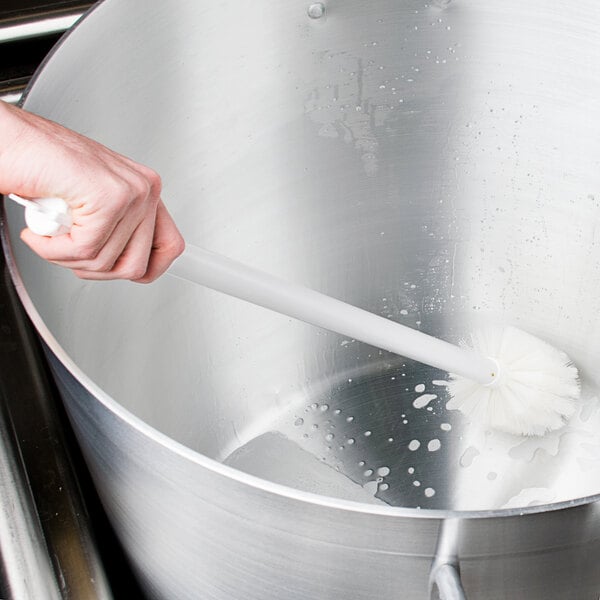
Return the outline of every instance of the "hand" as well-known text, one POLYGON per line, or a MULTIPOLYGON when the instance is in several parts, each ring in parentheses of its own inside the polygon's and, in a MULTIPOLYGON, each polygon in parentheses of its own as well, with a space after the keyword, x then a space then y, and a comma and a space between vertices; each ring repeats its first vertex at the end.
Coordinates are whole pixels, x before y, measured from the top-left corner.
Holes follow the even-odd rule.
POLYGON ((7 194, 11 192, 27 198, 62 197, 71 207, 73 222, 71 233, 50 238, 39 236, 27 229, 22 230, 21 239, 42 258, 72 270, 79 278, 96 280, 127 279, 146 284, 158 278, 183 251, 184 241, 160 197, 161 185, 159 176, 152 170, 110 150, 98 143, 50 121, 0 102, 0 193, 7 194))

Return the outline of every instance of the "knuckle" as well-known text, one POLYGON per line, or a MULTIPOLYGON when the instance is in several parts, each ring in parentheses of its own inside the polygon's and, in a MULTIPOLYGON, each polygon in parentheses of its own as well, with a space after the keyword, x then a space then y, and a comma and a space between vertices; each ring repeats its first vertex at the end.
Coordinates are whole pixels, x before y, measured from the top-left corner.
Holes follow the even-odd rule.
POLYGON ((146 199, 151 199, 157 202, 162 188, 162 181, 157 172, 147 167, 141 167, 133 183, 133 186, 137 196, 146 199))
POLYGON ((160 195, 162 188, 162 180, 159 174, 155 171, 149 168, 146 173, 146 177, 150 185, 150 191, 153 195, 158 197, 160 195))
POLYGON ((93 261, 97 258, 100 248, 97 244, 93 243, 83 243, 74 248, 73 253, 72 259, 78 261, 93 261))
POLYGON ((179 256, 184 252, 185 248, 185 240, 180 236, 178 236, 174 239, 169 240, 168 245, 168 250, 169 254, 175 258, 179 256))
POLYGON ((108 253, 102 251, 94 246, 93 251, 87 252, 81 252, 80 255, 79 261, 83 270, 90 272, 106 273, 112 270, 115 264, 115 258, 108 253))
POLYGON ((106 258, 98 258, 91 261, 87 266, 87 270, 94 272, 103 273, 108 273, 113 269, 114 265, 114 261, 106 258))
POLYGON ((107 195, 111 198, 116 200, 121 203, 124 202, 129 202, 132 196, 133 189, 129 182, 120 179, 112 182, 110 186, 107 190, 107 195))
POLYGON ((116 278, 135 281, 144 277, 146 273, 147 269, 147 265, 140 263, 132 263, 130 264, 122 264, 115 270, 114 274, 116 278))
POLYGON ((142 177, 137 177, 131 184, 133 195, 136 199, 140 199, 144 200, 151 195, 151 184, 146 178, 142 177))
POLYGON ((154 205, 158 204, 162 187, 162 183, 158 174, 151 170, 147 172, 137 172, 135 176, 113 182, 107 191, 106 195, 119 210, 126 209, 135 205, 139 207, 148 203, 154 205))
POLYGON ((145 276, 147 269, 145 268, 138 267, 136 268, 128 269, 123 276, 126 279, 134 281, 141 279, 145 276))

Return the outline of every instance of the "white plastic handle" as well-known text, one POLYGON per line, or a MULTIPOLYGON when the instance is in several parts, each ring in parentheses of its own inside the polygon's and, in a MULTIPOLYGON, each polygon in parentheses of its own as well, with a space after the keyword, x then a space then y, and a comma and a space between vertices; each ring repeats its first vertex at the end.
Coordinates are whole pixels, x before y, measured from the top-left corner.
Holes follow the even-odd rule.
POLYGON ((27 226, 32 232, 43 236, 52 237, 68 233, 72 226, 72 220, 69 206, 62 198, 42 198, 34 200, 29 200, 15 194, 8 194, 9 198, 25 207, 25 219, 27 226))
MULTIPOLYGON (((198 247, 187 245, 185 252, 172 264, 168 271, 172 275, 210 288, 346 336, 484 384, 489 384, 494 381, 497 368, 495 361, 472 352, 325 295, 303 286, 283 280, 261 271, 198 247)), ((10 198, 26 206, 26 217, 29 229, 41 235, 57 235, 67 232, 71 225, 70 210, 62 199, 27 200, 11 194, 10 198)))
POLYGON ((481 356, 468 349, 464 349, 305 287, 280 279, 261 271, 198 247, 187 245, 185 252, 169 267, 170 274, 228 294, 275 311, 369 344, 484 384, 494 381, 494 372, 498 369, 495 361, 481 356))

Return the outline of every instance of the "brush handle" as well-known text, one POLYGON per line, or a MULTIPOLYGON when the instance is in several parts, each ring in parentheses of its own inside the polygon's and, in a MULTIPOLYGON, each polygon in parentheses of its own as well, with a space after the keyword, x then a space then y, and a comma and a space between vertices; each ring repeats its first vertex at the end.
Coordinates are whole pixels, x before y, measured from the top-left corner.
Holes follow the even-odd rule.
MULTIPOLYGON (((483 384, 489 384, 496 380, 497 364, 493 360, 348 304, 303 286, 286 281, 225 257, 188 244, 186 250, 171 266, 167 272, 175 276, 213 289, 300 320, 438 368, 483 384)), ((53 205, 46 207, 38 200, 26 200, 14 195, 8 195, 11 199, 25 205, 36 218, 35 222, 28 223, 31 230, 42 235, 55 235, 68 232, 62 212, 68 214, 70 227, 70 215, 67 204, 59 199, 52 199, 53 205), (64 203, 64 211, 57 210, 56 201, 64 203)))
POLYGON ((25 220, 27 225, 30 230, 39 235, 51 237, 64 234, 69 232, 72 225, 72 221, 69 206, 63 199, 54 197, 48 198, 41 198, 34 200, 24 198, 15 194, 8 194, 8 198, 25 207, 25 220))
POLYGON ((193 282, 320 327, 464 377, 485 384, 492 383, 497 363, 472 352, 343 302, 303 286, 286 281, 259 270, 198 247, 187 245, 186 250, 171 266, 167 272, 182 279, 193 282))

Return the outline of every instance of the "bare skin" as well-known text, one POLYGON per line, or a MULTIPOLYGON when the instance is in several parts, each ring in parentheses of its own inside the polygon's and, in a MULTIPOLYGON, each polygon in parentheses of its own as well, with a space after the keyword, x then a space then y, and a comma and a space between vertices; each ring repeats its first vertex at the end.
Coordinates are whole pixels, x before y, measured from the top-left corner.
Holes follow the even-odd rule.
POLYGON ((146 284, 157 279, 184 250, 184 241, 161 199, 161 181, 156 172, 62 126, 0 101, 0 194, 15 193, 26 198, 62 197, 71 207, 73 226, 70 233, 54 237, 41 237, 24 228, 20 238, 43 259, 72 270, 79 278, 94 280, 126 279, 146 284))

